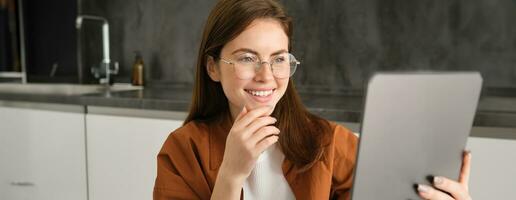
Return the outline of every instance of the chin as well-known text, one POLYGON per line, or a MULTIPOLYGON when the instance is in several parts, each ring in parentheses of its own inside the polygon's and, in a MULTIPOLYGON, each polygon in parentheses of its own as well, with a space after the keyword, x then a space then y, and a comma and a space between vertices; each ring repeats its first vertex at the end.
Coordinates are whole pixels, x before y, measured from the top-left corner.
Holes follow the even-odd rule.
MULTIPOLYGON (((270 106, 274 108, 276 107, 277 102, 271 103, 272 102, 266 103, 249 102, 246 103, 247 108, 252 110, 262 106, 266 106, 264 105, 270 106)), ((271 109, 268 113, 265 114, 267 115, 271 115, 274 110, 275 109, 271 109)))

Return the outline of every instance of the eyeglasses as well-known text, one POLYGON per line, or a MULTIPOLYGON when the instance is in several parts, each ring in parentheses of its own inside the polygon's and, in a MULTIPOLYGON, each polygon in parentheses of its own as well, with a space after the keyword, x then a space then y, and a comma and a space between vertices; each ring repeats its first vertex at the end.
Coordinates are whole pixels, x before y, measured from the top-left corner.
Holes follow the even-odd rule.
POLYGON ((248 79, 253 78, 260 69, 263 64, 270 66, 274 77, 279 78, 287 78, 293 75, 297 67, 300 63, 292 54, 288 53, 283 53, 272 57, 269 62, 265 62, 261 61, 257 55, 250 53, 245 53, 236 57, 236 61, 231 60, 222 58, 220 60, 228 64, 233 65, 234 70, 237 77, 241 79, 248 79))

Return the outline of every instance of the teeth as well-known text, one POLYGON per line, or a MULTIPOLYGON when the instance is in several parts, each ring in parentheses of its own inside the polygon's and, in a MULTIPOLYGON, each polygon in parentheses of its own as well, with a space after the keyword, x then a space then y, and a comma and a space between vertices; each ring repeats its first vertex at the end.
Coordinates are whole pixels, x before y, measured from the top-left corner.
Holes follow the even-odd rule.
POLYGON ((246 91, 254 96, 259 96, 263 97, 268 96, 271 94, 272 94, 273 90, 262 91, 258 91, 246 90, 246 91))

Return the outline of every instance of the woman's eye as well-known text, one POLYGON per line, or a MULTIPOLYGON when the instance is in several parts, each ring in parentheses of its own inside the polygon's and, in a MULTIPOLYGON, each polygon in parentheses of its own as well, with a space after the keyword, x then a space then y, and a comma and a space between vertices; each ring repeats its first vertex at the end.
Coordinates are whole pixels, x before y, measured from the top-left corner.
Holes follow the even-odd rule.
POLYGON ((286 61, 285 57, 281 56, 280 57, 276 57, 274 60, 275 63, 281 63, 286 61))
POLYGON ((244 56, 240 58, 239 57, 238 61, 241 62, 249 63, 257 61, 256 60, 256 58, 251 56, 244 56))

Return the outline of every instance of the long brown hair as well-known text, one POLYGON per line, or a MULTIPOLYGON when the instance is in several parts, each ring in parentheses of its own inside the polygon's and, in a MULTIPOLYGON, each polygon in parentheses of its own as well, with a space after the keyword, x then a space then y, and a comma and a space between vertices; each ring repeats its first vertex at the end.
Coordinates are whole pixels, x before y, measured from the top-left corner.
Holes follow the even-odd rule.
MULTIPOLYGON (((289 39, 289 51, 291 51, 292 25, 291 19, 286 13, 280 4, 274 0, 220 0, 210 14, 206 23, 198 55, 195 85, 189 114, 184 123, 192 121, 207 123, 218 123, 229 115, 228 100, 223 91, 221 84, 210 79, 207 72, 206 66, 208 55, 218 61, 221 51, 225 44, 237 37, 253 20, 263 18, 271 18, 280 22, 289 39)), ((328 122, 308 112, 302 103, 296 91, 292 80, 289 80, 285 94, 278 102, 272 114, 278 120, 276 124, 282 133, 279 138, 279 143, 286 158, 302 171, 308 169, 321 159, 324 147, 328 145, 332 130, 328 122)))

